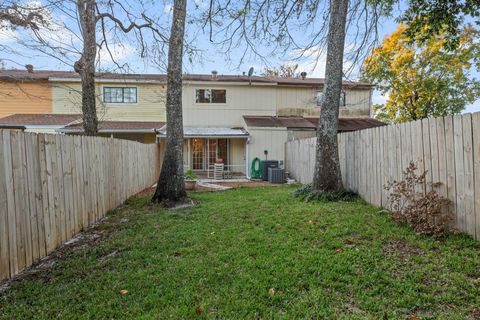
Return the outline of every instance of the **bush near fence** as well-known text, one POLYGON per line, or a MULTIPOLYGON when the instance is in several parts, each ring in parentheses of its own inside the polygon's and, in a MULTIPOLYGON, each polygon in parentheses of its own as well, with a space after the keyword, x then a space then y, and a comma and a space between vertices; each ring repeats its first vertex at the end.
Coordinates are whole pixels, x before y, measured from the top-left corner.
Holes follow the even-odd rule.
MULTIPOLYGON (((426 170, 426 186, 430 182, 441 182, 442 184, 438 190, 439 194, 451 200, 452 204, 450 208, 455 217, 455 224, 458 229, 480 239, 480 112, 479 113, 433 118, 338 134, 339 155, 344 186, 358 193, 367 201, 378 206, 388 207, 388 192, 383 188, 389 181, 402 179, 402 173, 408 166, 413 160, 421 171, 426 170)), ((313 176, 315 153, 315 138, 290 141, 286 143, 286 168, 292 177, 303 183, 311 183, 313 176)))
POLYGON ((107 211, 113 209, 122 203, 129 197, 154 183, 159 175, 160 150, 156 144, 145 144, 129 141, 106 138, 25 133, 20 131, 0 130, 0 280, 11 277, 48 254, 82 230, 90 226, 105 215, 107 211))

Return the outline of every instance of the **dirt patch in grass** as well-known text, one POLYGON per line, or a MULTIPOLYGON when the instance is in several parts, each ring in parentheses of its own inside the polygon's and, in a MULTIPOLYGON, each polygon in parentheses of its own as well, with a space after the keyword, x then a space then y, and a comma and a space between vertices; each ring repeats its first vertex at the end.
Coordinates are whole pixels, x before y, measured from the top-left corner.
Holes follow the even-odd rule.
POLYGON ((409 257, 414 255, 416 256, 425 254, 425 251, 420 248, 412 246, 403 241, 399 240, 393 240, 388 242, 383 245, 383 251, 387 254, 395 254, 399 256, 400 258, 404 259, 409 258, 409 257))
MULTIPOLYGON (((281 186, 281 184, 272 184, 268 182, 264 181, 247 181, 243 182, 215 182, 211 184, 219 185, 227 187, 235 188, 244 187, 250 187, 273 186, 281 186)), ((147 188, 140 192, 135 195, 135 197, 140 198, 147 196, 152 196, 155 191, 155 187, 150 187, 152 188, 147 188)), ((221 189, 216 189, 197 185, 194 192, 205 192, 220 191, 224 191, 221 189)))
POLYGON ((134 195, 134 197, 139 198, 141 198, 147 196, 153 196, 154 193, 156 188, 154 187, 149 187, 151 188, 147 188, 134 195))

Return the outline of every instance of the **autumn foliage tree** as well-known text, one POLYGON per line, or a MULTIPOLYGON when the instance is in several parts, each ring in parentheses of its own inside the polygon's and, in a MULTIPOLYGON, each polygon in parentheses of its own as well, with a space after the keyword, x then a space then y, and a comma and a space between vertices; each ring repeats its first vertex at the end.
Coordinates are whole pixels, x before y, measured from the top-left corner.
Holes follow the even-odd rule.
POLYGON ((408 37, 407 26, 400 24, 395 32, 383 40, 381 46, 375 48, 370 56, 365 60, 362 70, 363 78, 375 84, 377 89, 388 97, 385 104, 375 106, 376 116, 383 120, 397 122, 411 121, 432 116, 442 116, 461 112, 467 104, 473 103, 480 95, 480 82, 470 75, 472 68, 480 69, 480 54, 479 31, 468 25, 463 28, 454 46, 446 45, 449 40, 448 33, 444 32, 426 39, 420 34, 415 38, 408 37))

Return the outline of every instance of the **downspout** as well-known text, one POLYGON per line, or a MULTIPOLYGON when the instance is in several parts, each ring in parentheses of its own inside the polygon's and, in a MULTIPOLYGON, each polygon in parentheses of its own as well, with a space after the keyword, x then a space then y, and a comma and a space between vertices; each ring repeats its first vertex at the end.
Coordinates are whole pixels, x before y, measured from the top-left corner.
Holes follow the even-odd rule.
POLYGON ((250 137, 248 137, 245 144, 245 166, 246 176, 249 181, 251 178, 249 172, 249 146, 248 146, 250 141, 250 137))

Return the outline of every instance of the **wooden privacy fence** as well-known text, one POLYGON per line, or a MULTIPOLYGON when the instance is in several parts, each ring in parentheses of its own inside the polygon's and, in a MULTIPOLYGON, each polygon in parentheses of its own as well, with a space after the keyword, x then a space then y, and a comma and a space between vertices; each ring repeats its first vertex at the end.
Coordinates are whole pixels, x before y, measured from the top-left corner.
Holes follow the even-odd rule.
MULTIPOLYGON (((352 132, 338 134, 340 164, 344 186, 358 193, 367 201, 378 206, 388 207, 388 192, 383 188, 389 181, 402 179, 402 173, 408 166, 411 160, 415 162, 420 172, 427 171, 426 182, 442 182, 438 193, 452 201, 451 211, 455 217, 455 222, 458 229, 480 239, 480 111, 478 113, 427 119, 352 132)), ((294 178, 303 183, 312 182, 315 154, 315 138, 286 142, 286 168, 294 178)))
POLYGON ((74 235, 104 216, 107 211, 116 207, 132 195, 152 185, 159 176, 159 151, 157 145, 105 138, 24 133, 17 131, 0 130, 0 280, 9 278, 51 252, 74 235))

